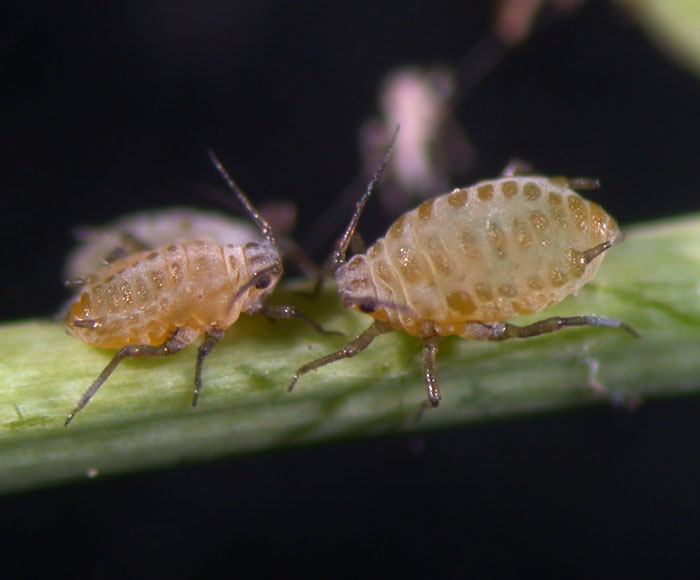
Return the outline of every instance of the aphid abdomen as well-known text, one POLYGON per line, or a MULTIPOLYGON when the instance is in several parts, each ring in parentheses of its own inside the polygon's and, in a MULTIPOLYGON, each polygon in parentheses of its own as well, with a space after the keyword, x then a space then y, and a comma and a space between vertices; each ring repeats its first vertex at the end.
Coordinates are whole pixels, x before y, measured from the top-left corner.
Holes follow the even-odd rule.
MULTIPOLYGON (((583 252, 605 242, 614 242, 618 229, 613 219, 596 204, 589 202, 567 187, 565 181, 540 177, 510 177, 480 183, 427 201, 398 219, 389 230, 366 254, 374 281, 384 303, 400 305, 405 308, 378 308, 373 316, 411 334, 421 336, 465 333, 464 321, 492 322, 511 319, 520 314, 536 312, 576 291, 596 273, 602 255, 587 263, 583 252)), ((339 286, 343 289, 343 275, 338 270, 339 286)))
POLYGON ((228 266, 222 247, 210 240, 195 240, 170 245, 157 250, 138 253, 115 262, 100 272, 97 280, 85 288, 69 313, 68 326, 70 332, 86 342, 109 348, 120 348, 128 344, 161 345, 177 328, 186 327, 194 331, 192 339, 210 327, 213 322, 221 323, 224 328, 237 318, 241 308, 229 303, 238 282, 239 265, 243 257, 230 257, 228 266))

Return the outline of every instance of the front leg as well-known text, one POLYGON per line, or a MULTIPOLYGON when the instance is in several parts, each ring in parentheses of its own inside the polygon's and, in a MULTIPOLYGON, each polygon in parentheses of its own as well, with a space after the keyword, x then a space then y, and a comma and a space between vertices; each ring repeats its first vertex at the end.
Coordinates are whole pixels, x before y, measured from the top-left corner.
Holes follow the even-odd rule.
POLYGON ((295 308, 287 305, 271 305, 263 304, 255 313, 264 315, 273 320, 284 319, 298 319, 302 321, 313 330, 319 334, 332 335, 343 335, 338 331, 328 330, 324 329, 321 325, 295 308))
POLYGON ((298 368, 288 387, 288 391, 292 391, 299 377, 311 371, 345 358, 350 358, 355 356, 368 347, 374 339, 381 334, 388 332, 392 330, 391 326, 384 322, 375 319, 375 322, 357 337, 349 343, 339 350, 314 360, 298 368))

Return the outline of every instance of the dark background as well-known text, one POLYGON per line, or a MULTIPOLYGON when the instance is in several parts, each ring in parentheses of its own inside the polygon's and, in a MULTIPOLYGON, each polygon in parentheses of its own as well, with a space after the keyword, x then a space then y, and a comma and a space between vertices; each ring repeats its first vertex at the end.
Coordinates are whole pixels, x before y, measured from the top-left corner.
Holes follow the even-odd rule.
MULTIPOLYGON (((530 570, 546 577, 690 576, 697 566, 700 434, 697 398, 647 403, 634 412, 603 408, 428 434, 419 439, 395 437, 244 458, 15 495, 0 500, 5 537, 2 552, 27 576, 39 566, 76 577, 119 577, 141 573, 186 578, 222 570, 243 577, 256 570, 280 577, 335 575, 340 570, 371 575, 478 577, 506 573, 515 578, 530 570)), ((36 5, 6 17, 1 37, 3 92, 0 186, 3 193, 4 269, 0 318, 7 320, 50 315, 64 299, 60 271, 74 225, 102 223, 126 212, 177 204, 212 206, 193 193, 218 182, 204 152, 211 145, 254 199, 292 198, 300 205, 299 232, 356 177, 360 166, 356 144, 358 125, 376 111, 376 89, 385 72, 405 63, 457 65, 489 28, 489 2, 357 2, 338 4, 203 1, 170 1, 36 5)), ((625 15, 606 2, 592 0, 573 18, 552 19, 461 99, 456 113, 479 155, 472 177, 492 177, 515 155, 532 162, 545 173, 597 176, 605 186, 595 197, 623 224, 697 210, 700 84, 696 79, 662 55, 625 15)), ((328 246, 306 248, 320 258, 328 246)))

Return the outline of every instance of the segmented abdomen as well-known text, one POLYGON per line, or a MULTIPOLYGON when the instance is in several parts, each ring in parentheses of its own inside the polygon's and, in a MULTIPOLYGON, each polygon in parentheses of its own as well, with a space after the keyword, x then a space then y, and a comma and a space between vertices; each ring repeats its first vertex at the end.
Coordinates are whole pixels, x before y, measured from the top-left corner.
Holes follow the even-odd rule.
POLYGON ((232 298, 241 283, 241 269, 245 268, 241 247, 223 247, 212 241, 199 239, 175 244, 152 251, 141 252, 118 260, 104 268, 83 290, 69 312, 68 328, 71 333, 85 342, 109 348, 118 348, 130 344, 158 345, 164 343, 176 328, 186 326, 193 331, 192 338, 216 324, 224 329, 238 319, 242 303, 232 304, 232 298))
MULTIPOLYGON (((428 200, 398 219, 383 238, 377 241, 364 256, 356 256, 345 266, 347 274, 368 268, 379 304, 388 306, 379 308, 372 315, 414 335, 460 334, 466 321, 493 322, 507 320, 520 314, 536 312, 576 291, 593 276, 601 261, 600 255, 587 265, 582 253, 606 241, 613 242, 618 232, 616 222, 599 206, 584 199, 566 186, 565 180, 540 177, 509 177, 485 182, 428 200)), ((343 295, 342 276, 337 279, 343 295)), ((358 291, 367 295, 366 288, 358 291)))

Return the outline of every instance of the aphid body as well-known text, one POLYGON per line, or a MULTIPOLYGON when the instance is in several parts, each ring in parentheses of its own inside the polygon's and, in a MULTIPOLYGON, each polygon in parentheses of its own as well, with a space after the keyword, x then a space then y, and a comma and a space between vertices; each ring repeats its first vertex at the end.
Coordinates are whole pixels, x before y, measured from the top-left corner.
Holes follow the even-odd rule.
POLYGON ((220 245, 210 239, 185 240, 153 251, 140 252, 114 261, 93 275, 70 310, 68 321, 69 332, 86 343, 108 348, 120 348, 126 345, 161 345, 177 330, 177 340, 187 346, 202 333, 226 329, 237 320, 241 312, 254 312, 260 308, 261 300, 278 282, 282 269, 279 252, 267 242, 251 242, 244 246, 220 245), (268 273, 234 300, 235 294, 261 271, 268 273))
POLYGON ((78 297, 69 310, 67 322, 69 332, 84 342, 101 347, 119 349, 111 361, 80 398, 76 407, 67 417, 65 425, 81 410, 124 358, 135 357, 156 357, 174 354, 193 342, 200 334, 206 336, 199 348, 195 372, 193 406, 196 406, 200 390, 203 361, 223 336, 225 330, 237 320, 241 312, 263 314, 271 318, 300 318, 318 332, 325 332, 320 326, 290 306, 271 306, 264 303, 265 296, 275 287, 283 272, 280 252, 270 226, 253 207, 245 195, 228 175, 214 154, 210 153, 211 159, 261 233, 263 240, 236 246, 232 244, 220 245, 210 238, 182 240, 159 248, 126 255, 121 252, 114 253, 105 267, 96 273, 71 281, 68 285, 81 287, 78 297))
POLYGON ((428 200, 395 221, 386 234, 364 254, 356 255, 335 272, 341 304, 362 311, 373 310, 366 305, 379 304, 370 315, 412 335, 423 337, 454 334, 470 338, 484 338, 484 323, 507 320, 523 314, 536 312, 576 291, 593 277, 602 259, 602 253, 587 261, 586 251, 606 243, 612 244, 619 233, 617 224, 600 206, 584 199, 568 187, 565 179, 514 176, 484 182, 428 200))
POLYGON ((618 320, 594 315, 549 318, 522 327, 505 321, 522 314, 536 312, 576 291, 596 273, 605 252, 620 234, 616 222, 599 206, 582 198, 571 187, 597 188, 595 180, 511 175, 479 183, 426 201, 394 222, 385 235, 363 254, 357 254, 346 262, 345 256, 362 211, 388 159, 391 145, 330 257, 329 266, 336 278, 341 305, 373 316, 376 322, 343 348, 299 367, 289 386, 290 391, 301 375, 337 360, 358 355, 378 335, 398 328, 423 340, 423 375, 430 405, 438 406, 441 396, 435 372, 435 358, 441 338, 448 335, 494 341, 535 336, 571 326, 608 326, 634 330, 618 320))

